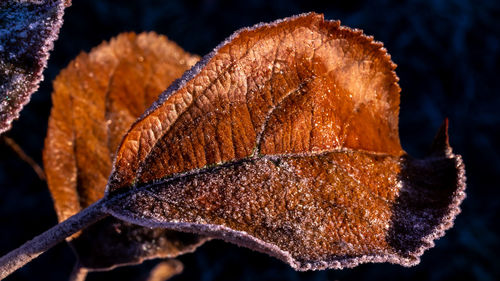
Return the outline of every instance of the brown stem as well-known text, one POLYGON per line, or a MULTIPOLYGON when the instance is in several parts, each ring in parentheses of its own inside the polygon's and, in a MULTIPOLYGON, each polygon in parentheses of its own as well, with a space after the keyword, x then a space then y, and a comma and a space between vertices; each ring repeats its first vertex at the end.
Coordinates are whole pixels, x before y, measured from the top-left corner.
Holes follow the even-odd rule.
POLYGON ((41 180, 45 181, 46 177, 44 172, 42 168, 36 162, 36 161, 26 154, 20 146, 12 139, 4 135, 2 138, 5 143, 10 149, 17 154, 19 158, 29 164, 41 180))
POLYGON ((84 267, 83 267, 81 263, 77 261, 69 278, 69 281, 85 281, 88 273, 88 269, 84 267))
POLYGON ((67 237, 109 215, 103 212, 103 208, 102 207, 104 202, 102 199, 83 210, 27 242, 18 248, 12 251, 0 258, 0 280, 6 277, 16 270, 23 266, 30 261, 62 241, 67 237))

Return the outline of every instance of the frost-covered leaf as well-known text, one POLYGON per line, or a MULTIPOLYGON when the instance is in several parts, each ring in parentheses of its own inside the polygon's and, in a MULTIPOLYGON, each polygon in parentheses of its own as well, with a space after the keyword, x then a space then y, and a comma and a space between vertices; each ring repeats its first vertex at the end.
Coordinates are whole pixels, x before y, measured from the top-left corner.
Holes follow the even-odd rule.
POLYGON ((25 1, 11 0, 1 0, 0 5, 0 134, 10 129, 12 121, 17 118, 23 106, 29 101, 31 94, 37 90, 39 82, 43 79, 42 72, 48 60, 49 52, 53 47, 53 42, 57 37, 62 21, 65 4, 70 5, 70 1, 54 0, 29 0, 25 1))
MULTIPOLYGON (((163 36, 159 36, 153 33, 143 33, 139 35, 129 33, 120 35, 107 43, 103 43, 88 54, 82 53, 63 70, 54 82, 53 104, 44 151, 44 162, 49 186, 60 222, 92 204, 103 196, 108 176, 112 167, 112 160, 121 139, 135 119, 147 108, 169 84, 198 61, 198 57, 189 54, 163 36)), ((108 268, 116 265, 140 262, 144 259, 159 257, 173 257, 187 251, 192 251, 205 240, 193 234, 187 234, 161 229, 149 229, 108 217, 84 230, 71 240, 73 246, 83 266, 92 269, 108 268)))
POLYGON ((390 262, 406 265, 417 264, 423 250, 432 246, 432 241, 451 226, 464 195, 464 169, 460 157, 452 153, 447 140, 446 125, 440 132, 431 155, 423 160, 416 160, 407 155, 400 146, 398 132, 399 88, 394 70, 395 66, 381 44, 355 30, 340 26, 339 22, 324 20, 322 15, 306 14, 239 31, 205 57, 162 95, 131 128, 120 145, 105 197, 107 212, 121 219, 146 226, 163 227, 210 235, 278 257, 298 270, 351 267, 363 262, 390 262))

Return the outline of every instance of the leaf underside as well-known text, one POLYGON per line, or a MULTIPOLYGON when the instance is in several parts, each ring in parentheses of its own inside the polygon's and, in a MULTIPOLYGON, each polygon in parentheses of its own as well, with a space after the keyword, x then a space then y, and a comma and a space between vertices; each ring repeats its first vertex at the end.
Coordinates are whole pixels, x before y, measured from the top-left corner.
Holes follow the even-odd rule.
POLYGON ((351 267, 363 262, 390 262, 409 266, 418 263, 419 257, 452 223, 459 210, 458 206, 464 197, 465 179, 461 157, 453 154, 448 144, 447 123, 440 129, 429 158, 415 161, 402 150, 398 137, 399 88, 394 70, 395 66, 381 44, 357 30, 341 27, 339 22, 325 21, 322 15, 306 14, 241 30, 220 45, 170 87, 129 130, 119 147, 105 197, 107 212, 120 219, 144 226, 161 227, 209 235, 276 256, 299 270, 351 267))
POLYGON ((161 228, 148 228, 121 221, 113 217, 108 217, 85 229, 76 239, 71 240, 71 245, 77 254, 81 264, 90 269, 107 270, 123 265, 138 264, 145 260, 160 257, 176 257, 185 253, 192 252, 204 242, 198 235, 168 230, 161 228))
POLYGON ((432 240, 442 235, 458 211, 457 207, 463 196, 463 190, 456 187, 464 184, 458 175, 464 173, 460 158, 454 156, 422 160, 365 154, 348 151, 327 153, 311 156, 293 155, 246 160, 205 170, 142 187, 119 196, 107 205, 110 212, 121 219, 152 227, 162 227, 205 234, 268 253, 286 261, 299 270, 351 267, 364 262, 390 262, 405 265, 415 265, 424 249, 433 246, 432 240))
POLYGON ((45 1, 17 1, 8 0, 0 2, 0 134, 10 129, 12 121, 19 117, 19 113, 24 105, 29 101, 31 94, 37 90, 39 82, 43 79, 42 72, 46 65, 49 56, 49 52, 53 47, 53 43, 57 38, 62 21, 65 5, 69 5, 69 2, 53 0, 45 1))
MULTIPOLYGON (((158 96, 170 83, 198 61, 198 57, 187 53, 164 37, 151 33, 134 34, 125 33, 97 47, 88 54, 82 53, 63 70, 54 82, 53 104, 44 151, 44 164, 50 189, 60 222, 64 220, 102 198, 111 168, 112 159, 120 141, 128 128, 136 119, 158 96)), ((153 229, 137 226, 114 218, 108 217, 71 238, 71 243, 82 265, 89 269, 107 269, 121 265, 139 263, 143 260, 159 257, 174 257, 186 252, 191 252, 207 239, 197 235, 182 233, 161 228, 153 229)))

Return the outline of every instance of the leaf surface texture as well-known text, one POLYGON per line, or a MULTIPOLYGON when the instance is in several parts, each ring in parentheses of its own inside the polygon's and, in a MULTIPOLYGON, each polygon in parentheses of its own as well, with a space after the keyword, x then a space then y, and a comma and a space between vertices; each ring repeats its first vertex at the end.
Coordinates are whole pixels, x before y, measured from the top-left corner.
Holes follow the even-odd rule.
POLYGON ((420 254, 450 227, 464 197, 465 180, 464 169, 460 156, 454 155, 448 143, 447 122, 441 128, 428 158, 421 160, 412 159, 400 146, 398 133, 399 89, 392 61, 382 45, 359 31, 340 26, 340 22, 324 20, 322 15, 312 13, 240 30, 206 56, 163 94, 130 129, 118 149, 106 196, 108 212, 121 219, 146 226, 163 227, 210 235, 278 257, 299 270, 352 267, 364 262, 391 262, 408 266, 418 263, 420 254))
POLYGON ((19 117, 19 113, 24 105, 28 103, 32 93, 38 89, 38 84, 43 79, 42 72, 46 65, 49 57, 49 52, 53 47, 53 43, 57 38, 62 21, 65 5, 70 5, 69 1, 56 0, 38 1, 20 1, 6 0, 0 2, 0 134, 10 129, 12 121, 19 117))

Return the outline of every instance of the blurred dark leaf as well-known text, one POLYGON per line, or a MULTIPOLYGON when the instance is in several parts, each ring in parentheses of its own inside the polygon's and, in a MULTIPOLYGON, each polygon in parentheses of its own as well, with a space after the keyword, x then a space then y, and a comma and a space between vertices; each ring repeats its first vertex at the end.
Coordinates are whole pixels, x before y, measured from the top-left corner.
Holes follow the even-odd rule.
POLYGON ((31 94, 37 90, 39 82, 43 79, 42 72, 47 63, 49 52, 53 47, 53 42, 57 37, 62 23, 62 19, 65 6, 65 1, 59 0, 35 1, 36 0, 26 1, 5 0, 0 2, 0 134, 10 129, 12 121, 17 118, 23 106, 29 102, 31 94))

